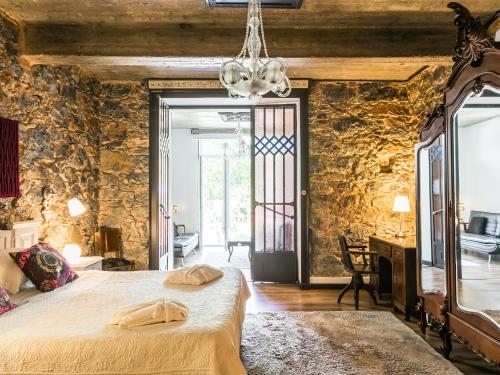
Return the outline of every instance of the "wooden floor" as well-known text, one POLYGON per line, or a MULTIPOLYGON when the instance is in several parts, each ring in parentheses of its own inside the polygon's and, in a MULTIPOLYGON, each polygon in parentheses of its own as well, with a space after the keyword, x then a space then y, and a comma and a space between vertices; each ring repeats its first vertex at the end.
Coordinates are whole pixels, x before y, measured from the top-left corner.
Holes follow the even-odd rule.
MULTIPOLYGON (((325 289, 302 290, 293 285, 285 285, 258 283, 248 282, 252 295, 247 304, 247 312, 288 311, 355 311, 352 291, 350 291, 344 297, 341 305, 336 302, 339 290, 325 289)), ((450 358, 453 364, 465 374, 475 375, 486 374, 500 374, 500 369, 488 363, 453 338, 453 349, 450 358)), ((392 311, 391 306, 386 303, 376 306, 372 304, 365 292, 361 290, 360 299, 360 310, 392 311)), ((428 331, 424 338, 427 342, 437 350, 441 342, 436 332, 428 331)), ((401 320, 420 335, 419 328, 415 320, 411 322, 404 322, 402 314, 396 314, 401 320)))

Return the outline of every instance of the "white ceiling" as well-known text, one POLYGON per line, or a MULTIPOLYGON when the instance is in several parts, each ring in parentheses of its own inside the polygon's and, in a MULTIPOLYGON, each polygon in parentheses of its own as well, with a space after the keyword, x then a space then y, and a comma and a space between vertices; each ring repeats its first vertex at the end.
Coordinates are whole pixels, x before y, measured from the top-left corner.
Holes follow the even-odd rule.
MULTIPOLYGON (((199 109, 186 108, 178 109, 171 109, 171 125, 173 129, 235 129, 237 125, 237 122, 223 122, 218 112, 249 112, 248 108, 233 108, 199 109)), ((250 128, 250 122, 241 122, 241 128, 250 128)))
POLYGON ((470 106, 470 104, 479 106, 483 105, 486 107, 461 108, 459 111, 459 126, 464 127, 490 120, 497 118, 500 126, 500 93, 499 91, 498 96, 494 97, 493 96, 487 97, 470 97, 466 100, 465 104, 470 106), (495 104, 496 107, 487 107, 495 104))

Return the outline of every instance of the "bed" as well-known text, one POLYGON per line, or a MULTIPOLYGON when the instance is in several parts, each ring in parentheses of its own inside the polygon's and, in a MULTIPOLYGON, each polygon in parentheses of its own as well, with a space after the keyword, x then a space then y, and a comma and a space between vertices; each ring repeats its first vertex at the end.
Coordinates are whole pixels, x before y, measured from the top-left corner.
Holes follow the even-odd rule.
POLYGON ((85 271, 73 282, 49 293, 36 293, 31 288, 17 294, 12 298, 21 305, 0 317, 0 374, 194 374, 246 374, 239 357, 240 340, 245 311, 245 303, 249 296, 248 286, 240 270, 233 268, 223 268, 224 274, 222 278, 201 286, 164 287, 162 283, 165 273, 160 271, 118 272, 85 271), (159 324, 127 330, 107 325, 111 317, 121 307, 161 297, 177 299, 189 307, 188 321, 159 324))

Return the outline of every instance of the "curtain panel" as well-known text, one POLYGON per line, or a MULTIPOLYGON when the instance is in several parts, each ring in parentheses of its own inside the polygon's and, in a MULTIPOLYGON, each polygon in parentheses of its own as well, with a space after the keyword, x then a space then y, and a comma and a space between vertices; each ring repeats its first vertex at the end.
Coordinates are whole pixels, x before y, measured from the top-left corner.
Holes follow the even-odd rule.
POLYGON ((20 196, 19 179, 19 122, 0 117, 0 198, 16 197, 20 196))

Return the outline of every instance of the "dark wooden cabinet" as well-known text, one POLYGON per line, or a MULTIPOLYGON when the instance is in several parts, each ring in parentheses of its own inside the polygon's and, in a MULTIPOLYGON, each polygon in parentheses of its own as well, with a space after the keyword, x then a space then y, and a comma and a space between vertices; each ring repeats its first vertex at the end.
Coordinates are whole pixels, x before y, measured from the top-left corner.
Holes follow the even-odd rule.
POLYGON ((416 258, 415 237, 400 238, 394 237, 377 237, 373 236, 369 238, 370 250, 378 253, 378 266, 380 270, 380 274, 371 276, 371 282, 381 299, 391 298, 395 308, 405 314, 407 321, 412 313, 414 315, 417 296, 416 287, 416 258))
POLYGON ((417 308, 423 333, 430 322, 441 336, 443 354, 447 357, 451 350, 451 334, 491 362, 500 366, 500 293, 498 286, 500 259, 488 255, 496 252, 496 246, 485 250, 484 244, 497 238, 498 192, 500 188, 500 181, 488 179, 500 175, 499 154, 491 154, 498 151, 500 123, 484 120, 494 108, 495 116, 499 116, 500 84, 500 45, 494 38, 497 27, 500 10, 483 23, 482 19, 473 17, 467 9, 458 3, 449 3, 449 7, 456 13, 455 24, 458 28, 458 34, 452 73, 443 89, 443 102, 435 107, 428 119, 421 129, 421 143, 416 147, 417 237, 417 291, 419 299, 417 308), (489 229, 467 232, 462 220, 484 215, 489 229), (484 166, 485 160, 493 161, 489 169, 484 166))

